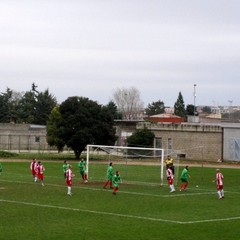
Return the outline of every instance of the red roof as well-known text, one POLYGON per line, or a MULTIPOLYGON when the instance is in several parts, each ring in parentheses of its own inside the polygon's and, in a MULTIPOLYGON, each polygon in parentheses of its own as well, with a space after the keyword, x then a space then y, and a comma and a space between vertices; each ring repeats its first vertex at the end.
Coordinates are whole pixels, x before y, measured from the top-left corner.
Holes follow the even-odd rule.
POLYGON ((173 114, 163 113, 164 114, 159 114, 150 116, 146 118, 145 117, 145 121, 156 122, 167 122, 172 123, 170 122, 179 123, 184 122, 184 119, 181 117, 173 114))

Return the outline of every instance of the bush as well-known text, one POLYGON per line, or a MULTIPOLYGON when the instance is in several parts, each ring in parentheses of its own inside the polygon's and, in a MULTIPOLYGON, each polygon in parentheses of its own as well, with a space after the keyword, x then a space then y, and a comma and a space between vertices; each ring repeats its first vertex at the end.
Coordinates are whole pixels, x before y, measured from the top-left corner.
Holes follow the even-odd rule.
POLYGON ((16 157, 19 155, 17 153, 13 153, 5 151, 0 151, 0 158, 7 158, 16 157))

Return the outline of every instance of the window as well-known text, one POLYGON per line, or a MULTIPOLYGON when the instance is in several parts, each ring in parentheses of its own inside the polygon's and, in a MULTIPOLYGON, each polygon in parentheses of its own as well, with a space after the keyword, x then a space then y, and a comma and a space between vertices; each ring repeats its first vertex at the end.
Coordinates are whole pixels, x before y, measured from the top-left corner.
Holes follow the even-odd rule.
POLYGON ((40 137, 39 136, 35 136, 35 143, 40 143, 40 137))
POLYGON ((172 138, 168 138, 168 142, 167 143, 168 145, 167 146, 169 150, 172 150, 172 138))
POLYGON ((162 148, 162 138, 156 138, 156 143, 155 147, 158 148, 162 148))

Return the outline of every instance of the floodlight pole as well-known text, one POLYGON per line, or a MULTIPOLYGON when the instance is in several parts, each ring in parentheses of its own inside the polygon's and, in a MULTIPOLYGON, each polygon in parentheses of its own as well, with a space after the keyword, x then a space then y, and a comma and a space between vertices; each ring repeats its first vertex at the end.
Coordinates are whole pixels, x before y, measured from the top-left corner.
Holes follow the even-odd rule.
POLYGON ((195 124, 195 119, 196 105, 196 88, 197 84, 194 84, 194 122, 195 124))

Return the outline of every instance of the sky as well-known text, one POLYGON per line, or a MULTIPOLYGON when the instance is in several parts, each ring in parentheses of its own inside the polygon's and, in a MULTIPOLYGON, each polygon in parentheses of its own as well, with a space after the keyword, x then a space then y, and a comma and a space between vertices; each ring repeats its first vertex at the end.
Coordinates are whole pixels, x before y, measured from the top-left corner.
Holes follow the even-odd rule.
POLYGON ((185 105, 192 104, 218 106, 240 105, 240 0, 104 0, 0 0, 0 92, 6 92, 7 88, 20 92, 30 91, 33 82, 37 85, 39 91, 48 90, 60 103, 72 96, 80 96, 88 98, 104 105, 113 99, 113 93, 118 89, 134 87, 139 90, 141 99, 145 106, 160 99, 167 106, 173 106, 181 91, 185 105))

